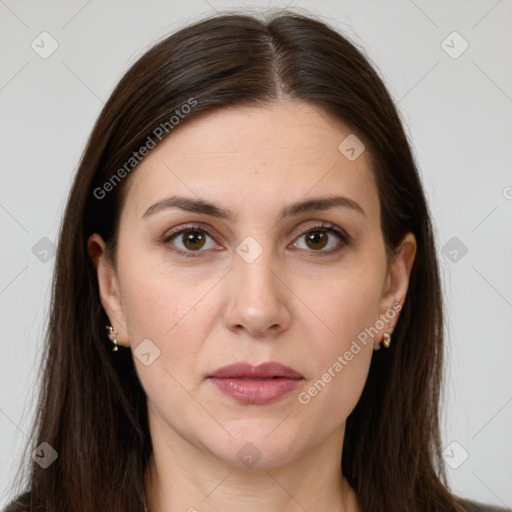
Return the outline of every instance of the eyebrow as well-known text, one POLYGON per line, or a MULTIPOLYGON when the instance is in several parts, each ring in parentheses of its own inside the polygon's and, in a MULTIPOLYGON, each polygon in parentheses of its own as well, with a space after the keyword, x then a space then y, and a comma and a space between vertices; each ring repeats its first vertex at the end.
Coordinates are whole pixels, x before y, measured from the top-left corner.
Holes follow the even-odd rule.
MULTIPOLYGON (((190 212, 203 214, 222 219, 230 220, 234 220, 234 214, 229 210, 225 209, 214 203, 201 199, 196 199, 179 196, 173 196, 159 201, 148 208, 141 218, 145 219, 161 211, 173 208, 178 208, 190 212)), ((350 209, 359 213, 366 217, 366 214, 363 209, 356 201, 344 196, 328 196, 330 197, 316 198, 297 202, 282 209, 280 213, 280 219, 308 212, 317 211, 324 211, 336 207, 342 207, 350 209)))

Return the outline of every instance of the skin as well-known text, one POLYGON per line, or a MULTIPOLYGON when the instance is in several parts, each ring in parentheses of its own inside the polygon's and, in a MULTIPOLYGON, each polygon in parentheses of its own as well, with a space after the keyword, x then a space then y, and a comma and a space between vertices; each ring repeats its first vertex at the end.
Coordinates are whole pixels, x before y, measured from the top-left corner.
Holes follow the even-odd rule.
POLYGON ((398 319, 398 312, 353 358, 308 404, 299 403, 298 394, 308 390, 364 330, 372 325, 396 303, 403 305, 417 246, 413 234, 407 234, 395 259, 387 264, 380 224, 379 198, 367 151, 351 162, 337 148, 352 130, 307 103, 288 100, 265 107, 239 107, 206 113, 182 125, 146 157, 129 178, 126 200, 121 213, 116 266, 105 258, 105 243, 97 233, 90 237, 88 247, 97 270, 102 304, 118 334, 118 343, 134 350, 147 338, 160 350, 160 355, 147 367, 134 355, 136 370, 147 395, 150 430, 154 449, 147 474, 146 490, 148 507, 152 512, 187 511, 326 511, 360 511, 355 494, 339 471, 346 420, 360 398, 374 351, 398 319), (301 386, 272 404, 244 405, 219 392, 205 377, 215 370, 232 362, 260 363, 273 360, 289 366, 304 376, 301 386), (211 201, 234 213, 231 220, 169 207, 142 219, 149 206, 174 194, 211 201), (298 201, 341 194, 359 203, 365 214, 346 207, 306 212, 280 220, 280 209, 298 201), (163 242, 170 229, 188 224, 212 227, 213 237, 186 245, 183 236, 163 242), (308 242, 304 234, 321 221, 330 223, 346 231, 352 240, 347 244, 326 228, 320 229, 328 245, 308 242), (248 235, 262 247, 262 254, 249 264, 235 250, 248 235), (236 455, 250 441, 262 456, 253 467, 247 467, 236 455), (190 258, 172 251, 172 247, 196 254, 190 258))

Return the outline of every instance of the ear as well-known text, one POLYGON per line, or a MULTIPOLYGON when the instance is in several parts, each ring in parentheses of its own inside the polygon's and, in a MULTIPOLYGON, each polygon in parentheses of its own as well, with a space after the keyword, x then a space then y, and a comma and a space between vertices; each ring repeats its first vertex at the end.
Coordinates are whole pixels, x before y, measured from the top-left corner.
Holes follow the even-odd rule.
MULTIPOLYGON (((116 337, 118 345, 129 346, 129 339, 126 327, 126 319, 119 282, 115 268, 106 255, 106 247, 103 239, 100 235, 95 233, 89 237, 87 245, 90 257, 96 270, 98 280, 100 299, 102 305, 113 327, 118 333, 116 337)), ((107 337, 106 330, 104 335, 107 337)))
POLYGON ((386 324, 384 328, 380 330, 379 334, 376 338, 374 347, 378 349, 383 334, 386 333, 390 334, 397 322, 399 317, 400 311, 404 304, 409 284, 410 273, 413 265, 416 253, 417 245, 415 237, 413 233, 409 232, 404 237, 397 250, 390 264, 383 289, 383 294, 380 303, 380 318, 384 320, 386 324))

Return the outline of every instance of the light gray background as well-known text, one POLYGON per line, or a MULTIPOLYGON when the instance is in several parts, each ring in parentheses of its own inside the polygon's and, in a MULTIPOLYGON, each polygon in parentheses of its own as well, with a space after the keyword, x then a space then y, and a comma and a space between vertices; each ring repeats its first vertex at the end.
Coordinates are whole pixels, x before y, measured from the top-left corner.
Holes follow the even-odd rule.
MULTIPOLYGON (((450 1, 403 0, 389 1, 294 1, 288 5, 319 14, 363 46, 381 73, 398 104, 414 147, 435 221, 445 291, 447 318, 447 351, 443 438, 450 484, 456 494, 512 508, 512 375, 512 173, 511 169, 512 97, 512 0, 450 1), (455 246, 441 249, 454 236, 468 248, 465 255, 455 246), (450 57, 462 50, 464 42, 451 34, 456 30, 470 46, 457 58, 450 57)), ((235 8, 285 7, 286 2, 232 3, 223 0, 155 1, 32 1, 0 0, 0 162, 0 330, 0 504, 5 504, 11 475, 19 458, 31 456, 20 451, 32 418, 35 371, 41 355, 41 338, 48 308, 49 290, 54 259, 49 253, 44 263, 31 250, 44 236, 55 242, 67 192, 87 137, 101 108, 124 71, 151 43, 175 30, 210 13, 235 8), (45 60, 30 45, 45 30, 58 42, 58 49, 45 60)))

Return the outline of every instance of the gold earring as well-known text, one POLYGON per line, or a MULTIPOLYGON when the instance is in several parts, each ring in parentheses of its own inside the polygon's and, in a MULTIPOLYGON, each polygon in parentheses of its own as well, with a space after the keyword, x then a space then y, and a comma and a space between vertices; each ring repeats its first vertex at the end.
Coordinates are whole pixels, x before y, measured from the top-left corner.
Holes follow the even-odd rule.
POLYGON ((391 338, 390 334, 386 333, 384 333, 383 336, 383 344, 385 348, 389 348, 391 340, 391 338))
POLYGON ((112 351, 118 351, 117 336, 118 333, 116 329, 115 331, 112 326, 108 325, 106 327, 108 334, 109 339, 114 343, 114 348, 113 346, 112 351))

